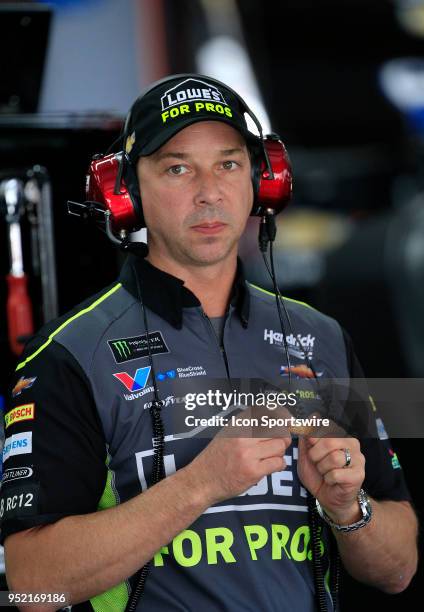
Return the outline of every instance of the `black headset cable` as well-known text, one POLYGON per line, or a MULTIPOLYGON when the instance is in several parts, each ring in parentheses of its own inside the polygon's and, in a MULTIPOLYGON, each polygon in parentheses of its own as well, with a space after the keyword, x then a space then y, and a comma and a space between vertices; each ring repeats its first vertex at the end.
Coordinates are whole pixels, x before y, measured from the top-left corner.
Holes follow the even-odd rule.
MULTIPOLYGON (((149 335, 146 309, 144 305, 139 279, 135 266, 133 264, 132 269, 135 278, 138 296, 142 310, 147 342, 148 354, 154 390, 154 399, 150 408, 150 412, 153 432, 153 445, 154 453, 153 458, 152 485, 156 484, 165 477, 164 463, 163 459, 164 451, 164 426, 161 414, 163 403, 159 397, 149 335)), ((132 591, 124 612, 134 612, 144 592, 145 584, 149 571, 151 562, 149 560, 134 576, 135 587, 132 591)))
MULTIPOLYGON (((291 367, 284 321, 281 308, 283 309, 292 337, 296 340, 290 318, 282 295, 279 289, 276 277, 273 252, 273 244, 276 233, 274 214, 265 214, 261 221, 259 242, 265 265, 272 282, 276 299, 277 307, 286 355, 289 378, 289 389, 291 384, 291 367), (269 255, 270 263, 268 263, 266 255, 269 243, 269 255)), ((320 535, 322 524, 318 516, 314 497, 307 489, 307 497, 308 515, 310 527, 314 582, 315 588, 315 597, 319 612, 328 612, 324 573, 322 565, 320 535)), ((330 590, 333 603, 334 612, 338 611, 339 599, 340 567, 340 557, 337 547, 333 542, 334 554, 329 553, 330 565, 330 580, 331 586, 330 590)), ((317 383, 319 385, 318 376, 306 350, 299 343, 300 349, 303 353, 306 363, 310 368, 317 383)))

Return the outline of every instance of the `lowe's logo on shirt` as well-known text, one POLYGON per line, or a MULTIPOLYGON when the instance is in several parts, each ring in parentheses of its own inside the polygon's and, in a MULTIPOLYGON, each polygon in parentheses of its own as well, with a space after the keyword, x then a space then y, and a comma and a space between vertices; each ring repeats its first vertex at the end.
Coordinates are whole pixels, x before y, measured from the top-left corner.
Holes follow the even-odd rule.
POLYGON ((4 447, 3 452, 3 463, 10 457, 16 455, 24 454, 28 454, 32 452, 32 432, 24 432, 15 434, 5 439, 4 447))

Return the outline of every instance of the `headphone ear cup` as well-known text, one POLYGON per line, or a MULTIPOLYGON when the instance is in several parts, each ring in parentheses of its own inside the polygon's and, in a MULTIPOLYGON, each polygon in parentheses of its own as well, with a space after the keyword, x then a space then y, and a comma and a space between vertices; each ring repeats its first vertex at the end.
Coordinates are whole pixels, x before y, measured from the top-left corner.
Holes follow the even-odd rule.
POLYGON ((263 150, 257 161, 252 159, 252 179, 255 196, 253 208, 251 214, 255 216, 262 216, 266 210, 272 209, 275 215, 282 211, 288 204, 292 196, 292 173, 291 164, 285 146, 278 136, 272 135, 264 138, 263 145, 267 152, 273 173, 274 177, 270 179, 263 150))
POLYGON ((141 228, 146 227, 142 207, 138 178, 135 169, 126 157, 122 177, 128 191, 137 219, 137 223, 141 228))

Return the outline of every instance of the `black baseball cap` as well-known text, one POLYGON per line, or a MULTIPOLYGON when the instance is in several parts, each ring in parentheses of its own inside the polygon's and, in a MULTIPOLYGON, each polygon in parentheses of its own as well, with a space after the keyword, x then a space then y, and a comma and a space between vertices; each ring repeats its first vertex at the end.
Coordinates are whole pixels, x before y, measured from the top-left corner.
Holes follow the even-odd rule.
POLYGON ((239 95, 223 83, 210 77, 198 74, 177 74, 161 80, 154 84, 134 102, 128 115, 124 132, 124 148, 131 162, 135 164, 140 156, 147 156, 153 153, 184 128, 198 121, 222 121, 238 130, 246 140, 249 147, 256 148, 261 145, 261 139, 248 130, 245 115, 246 111, 259 124, 257 120, 239 95))

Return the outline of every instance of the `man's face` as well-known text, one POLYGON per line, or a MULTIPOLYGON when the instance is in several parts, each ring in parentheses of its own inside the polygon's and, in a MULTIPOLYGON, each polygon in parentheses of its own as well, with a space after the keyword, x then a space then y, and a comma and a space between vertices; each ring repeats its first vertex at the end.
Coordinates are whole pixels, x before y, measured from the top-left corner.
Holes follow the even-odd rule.
POLYGON ((210 265, 224 260, 237 252, 237 244, 244 230, 253 202, 250 160, 245 141, 239 132, 223 122, 198 122, 182 130, 152 155, 138 159, 137 169, 144 215, 149 234, 149 251, 156 256, 162 256, 184 265, 210 265))

